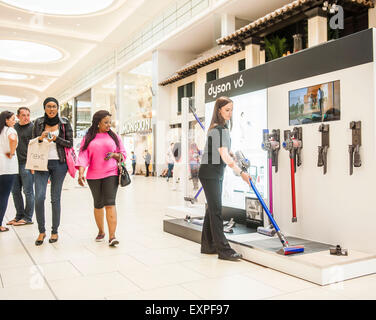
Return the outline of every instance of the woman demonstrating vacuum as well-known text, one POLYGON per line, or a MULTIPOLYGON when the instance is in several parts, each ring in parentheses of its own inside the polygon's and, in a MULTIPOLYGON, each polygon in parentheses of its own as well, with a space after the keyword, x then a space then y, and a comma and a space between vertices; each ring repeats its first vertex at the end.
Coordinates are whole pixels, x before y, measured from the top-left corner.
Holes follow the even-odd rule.
POLYGON ((240 175, 245 182, 249 184, 250 177, 247 172, 241 170, 236 164, 230 152, 231 144, 228 123, 232 123, 233 101, 226 97, 219 97, 216 101, 210 126, 208 131, 206 144, 199 172, 199 178, 204 190, 207 202, 207 209, 205 214, 201 242, 201 253, 210 254, 218 254, 219 259, 236 261, 242 258, 241 254, 235 252, 230 246, 223 232, 222 205, 222 190, 224 171, 226 164, 233 170, 235 174, 240 175))

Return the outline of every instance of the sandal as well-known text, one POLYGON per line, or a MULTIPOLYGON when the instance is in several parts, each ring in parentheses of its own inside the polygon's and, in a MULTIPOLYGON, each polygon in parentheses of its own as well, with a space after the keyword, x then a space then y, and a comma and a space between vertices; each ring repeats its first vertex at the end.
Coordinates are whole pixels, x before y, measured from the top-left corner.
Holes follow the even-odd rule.
POLYGON ((12 225, 19 220, 14 219, 6 223, 6 225, 12 225))
POLYGON ((33 222, 31 221, 29 222, 22 219, 21 220, 17 220, 19 221, 13 223, 13 226, 17 226, 26 225, 33 224, 33 222))
POLYGON ((4 227, 6 228, 0 227, 0 232, 5 232, 9 231, 9 228, 4 227))

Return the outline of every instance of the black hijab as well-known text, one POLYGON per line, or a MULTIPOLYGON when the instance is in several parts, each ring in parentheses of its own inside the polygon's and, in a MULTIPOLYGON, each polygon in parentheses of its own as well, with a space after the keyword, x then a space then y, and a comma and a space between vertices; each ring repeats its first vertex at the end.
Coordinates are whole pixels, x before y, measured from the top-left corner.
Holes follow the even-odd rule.
MULTIPOLYGON (((44 123, 50 126, 54 126, 58 124, 60 122, 58 112, 54 118, 47 117, 49 116, 45 113, 44 116, 44 123)), ((56 104, 59 109, 59 104, 57 100, 56 99, 52 97, 49 97, 44 100, 43 104, 44 110, 45 108, 47 103, 52 101, 56 103, 56 104)))

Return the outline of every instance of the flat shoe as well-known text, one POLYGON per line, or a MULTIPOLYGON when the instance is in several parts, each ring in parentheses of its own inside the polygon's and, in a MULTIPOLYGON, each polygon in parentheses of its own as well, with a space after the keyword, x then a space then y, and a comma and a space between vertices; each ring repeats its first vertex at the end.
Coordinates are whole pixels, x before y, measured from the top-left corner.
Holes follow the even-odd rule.
POLYGON ((111 239, 109 241, 109 246, 114 247, 119 244, 119 241, 115 238, 111 239))
POLYGON ((42 245, 46 236, 47 235, 44 235, 42 240, 37 240, 35 241, 35 245, 38 246, 42 245))
POLYGON ((16 222, 18 221, 15 219, 12 220, 7 222, 6 225, 12 225, 16 222))
POLYGON ((218 257, 219 259, 233 261, 237 261, 241 259, 242 259, 242 255, 238 253, 234 253, 229 255, 219 254, 218 257))
POLYGON ((22 219, 18 221, 13 223, 13 227, 14 226, 29 225, 34 223, 31 221, 29 222, 22 219))
POLYGON ((3 228, 5 229, 0 229, 0 232, 5 232, 9 231, 9 228, 3 228))
POLYGON ((58 237, 56 238, 51 238, 49 239, 49 243, 56 243, 58 241, 58 237))
POLYGON ((102 242, 103 241, 105 237, 105 233, 101 234, 98 234, 96 238, 95 239, 96 242, 102 242))

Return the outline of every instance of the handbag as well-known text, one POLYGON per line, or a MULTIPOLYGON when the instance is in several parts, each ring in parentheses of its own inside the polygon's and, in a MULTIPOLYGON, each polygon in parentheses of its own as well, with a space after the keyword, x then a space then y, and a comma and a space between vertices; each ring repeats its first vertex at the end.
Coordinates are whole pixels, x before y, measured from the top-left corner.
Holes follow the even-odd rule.
POLYGON ((119 159, 118 166, 119 186, 124 187, 130 184, 131 182, 131 180, 128 172, 125 165, 124 161, 124 157, 121 153, 120 161, 119 159))
MULTIPOLYGON (((76 165, 77 157, 75 151, 73 147, 70 148, 64 147, 65 151, 66 158, 66 162, 68 167, 68 171, 72 178, 75 178, 75 175, 77 170, 76 165)), ((65 136, 65 125, 63 125, 64 138, 65 136)))

